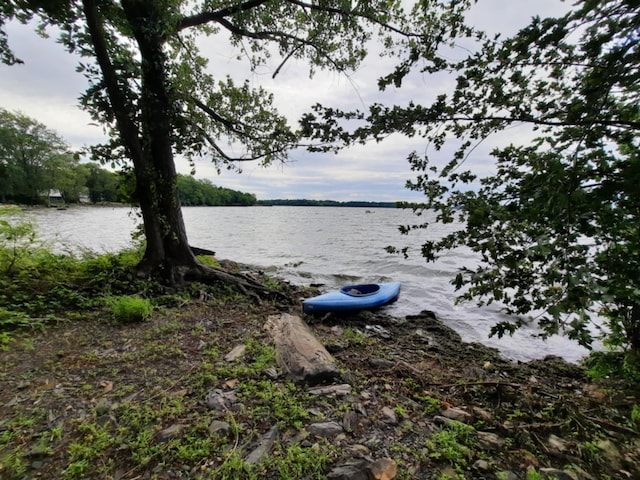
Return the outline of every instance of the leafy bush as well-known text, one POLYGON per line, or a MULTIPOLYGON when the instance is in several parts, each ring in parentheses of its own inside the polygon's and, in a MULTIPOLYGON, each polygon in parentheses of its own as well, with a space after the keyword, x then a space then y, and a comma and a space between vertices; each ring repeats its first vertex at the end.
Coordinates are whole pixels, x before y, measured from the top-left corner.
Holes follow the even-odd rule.
POLYGON ((10 329, 31 326, 31 320, 29 316, 23 313, 10 310, 0 307, 0 330, 10 329))
POLYGON ((599 379, 609 377, 613 377, 623 379, 627 381, 640 383, 640 362, 633 352, 615 351, 607 352, 593 352, 586 358, 584 363, 587 368, 587 372, 592 378, 599 379))
POLYGON ((125 324, 142 322, 150 317, 153 311, 153 307, 150 300, 137 296, 123 296, 112 298, 109 302, 114 319, 118 322, 125 324))
POLYGON ((16 207, 2 207, 0 210, 0 270, 5 276, 12 273, 28 264, 27 260, 32 256, 35 250, 39 250, 40 246, 37 242, 36 237, 35 228, 32 222, 28 220, 21 214, 21 210, 16 207))

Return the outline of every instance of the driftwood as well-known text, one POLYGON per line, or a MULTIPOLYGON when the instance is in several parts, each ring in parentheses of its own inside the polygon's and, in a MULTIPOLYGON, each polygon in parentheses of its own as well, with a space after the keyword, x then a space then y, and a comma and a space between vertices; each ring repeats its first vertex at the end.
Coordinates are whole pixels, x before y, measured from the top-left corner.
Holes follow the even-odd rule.
POLYGON ((190 248, 193 254, 197 256, 202 255, 211 256, 215 256, 215 252, 211 250, 195 247, 191 246, 188 248, 190 248))
POLYGON ((316 384, 336 377, 339 372, 338 366, 333 358, 325 348, 316 338, 300 317, 284 313, 286 314, 270 316, 265 326, 273 340, 276 349, 278 364, 289 378, 295 382, 302 382, 310 384, 316 384))

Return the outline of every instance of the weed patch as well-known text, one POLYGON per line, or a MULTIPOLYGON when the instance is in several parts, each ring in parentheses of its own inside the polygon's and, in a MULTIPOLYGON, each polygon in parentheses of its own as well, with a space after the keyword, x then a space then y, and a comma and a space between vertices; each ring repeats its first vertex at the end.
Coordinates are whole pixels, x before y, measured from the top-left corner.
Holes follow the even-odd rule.
POLYGON ((456 471, 461 472, 469 467, 469 463, 473 455, 473 450, 476 444, 475 431, 473 427, 457 421, 451 421, 445 425, 441 431, 434 434, 430 439, 425 442, 425 446, 430 450, 429 456, 435 459, 448 461, 456 471))

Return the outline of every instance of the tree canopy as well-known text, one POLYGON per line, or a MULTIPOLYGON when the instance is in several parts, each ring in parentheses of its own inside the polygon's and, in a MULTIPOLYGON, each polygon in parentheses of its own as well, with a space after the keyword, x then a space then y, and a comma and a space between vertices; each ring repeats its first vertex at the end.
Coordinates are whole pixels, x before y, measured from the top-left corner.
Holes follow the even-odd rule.
POLYGON ((18 202, 33 204, 42 203, 47 196, 50 189, 58 189, 70 197, 79 196, 78 183, 82 184, 82 173, 78 169, 78 160, 71 153, 67 144, 57 133, 31 118, 18 112, 10 112, 0 107, 0 201, 4 202, 8 199, 18 202))
MULTIPOLYGON (((339 138, 349 143, 382 138, 392 132, 424 137, 428 154, 411 153, 409 161, 418 178, 408 181, 407 188, 425 193, 425 203, 411 206, 419 212, 436 211, 436 223, 461 222, 461 230, 423 244, 421 252, 429 262, 443 252, 466 244, 479 254, 482 262, 478 267, 466 268, 453 280, 463 299, 477 299, 480 305, 498 302, 515 320, 496 325, 492 333, 512 332, 531 315, 548 335, 563 332, 587 346, 593 341, 593 314, 604 316, 608 343, 640 353, 640 167, 638 135, 640 128, 640 8, 636 2, 625 0, 581 0, 568 14, 558 18, 533 18, 529 25, 508 39, 476 32, 476 48, 461 60, 453 61, 442 52, 428 55, 418 50, 378 84, 383 88, 401 85, 406 76, 417 70, 424 74, 451 71, 457 76, 453 90, 440 93, 434 102, 394 106, 373 105, 368 112, 344 112, 317 106, 316 113, 306 117, 306 128, 318 138, 329 140, 339 138), (490 152, 495 164, 488 175, 478 174, 483 141, 499 134, 503 144, 490 152), (344 120, 364 120, 365 126, 350 130, 344 120), (453 143, 455 152, 448 159, 444 157, 453 143)), ((429 222, 403 229, 430 228, 429 222)))
POLYGON ((174 155, 182 155, 189 159, 209 158, 221 166, 254 159, 264 164, 286 160, 290 149, 301 144, 301 134, 289 125, 287 119, 274 108, 272 96, 263 89, 225 74, 221 65, 211 65, 198 48, 198 38, 214 35, 216 41, 235 47, 239 57, 253 70, 271 58, 281 57, 273 71, 276 76, 284 64, 294 59, 306 60, 311 74, 317 69, 331 69, 342 74, 355 69, 366 55, 369 41, 377 36, 389 53, 396 53, 419 43, 422 50, 443 41, 443 32, 459 24, 458 14, 469 2, 419 2, 409 14, 398 0, 374 0, 365 2, 282 0, 211 1, 161 0, 30 0, 24 1, 8 0, 0 9, 0 59, 9 64, 21 61, 11 51, 2 25, 11 20, 26 22, 37 18, 39 31, 53 25, 61 31, 60 40, 69 51, 83 56, 78 70, 88 78, 91 87, 81 96, 82 106, 110 132, 110 143, 92 147, 93 156, 109 162, 126 161, 132 165, 144 226, 146 249, 139 271, 160 277, 175 285, 190 279, 205 278, 233 281, 198 264, 188 244, 178 198, 174 155))
POLYGON ((197 179, 191 176, 178 174, 177 186, 181 204, 185 206, 250 206, 255 204, 257 200, 255 195, 213 185, 209 179, 197 179))

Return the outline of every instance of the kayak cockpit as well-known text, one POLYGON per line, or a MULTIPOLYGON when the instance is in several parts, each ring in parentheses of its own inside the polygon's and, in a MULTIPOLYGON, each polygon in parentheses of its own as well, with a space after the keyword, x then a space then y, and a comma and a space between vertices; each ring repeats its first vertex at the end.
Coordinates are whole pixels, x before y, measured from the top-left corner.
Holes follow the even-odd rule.
POLYGON ((376 284, 365 284, 361 285, 355 285, 342 287, 339 292, 350 296, 359 297, 371 295, 378 293, 380 290, 380 285, 376 284))

